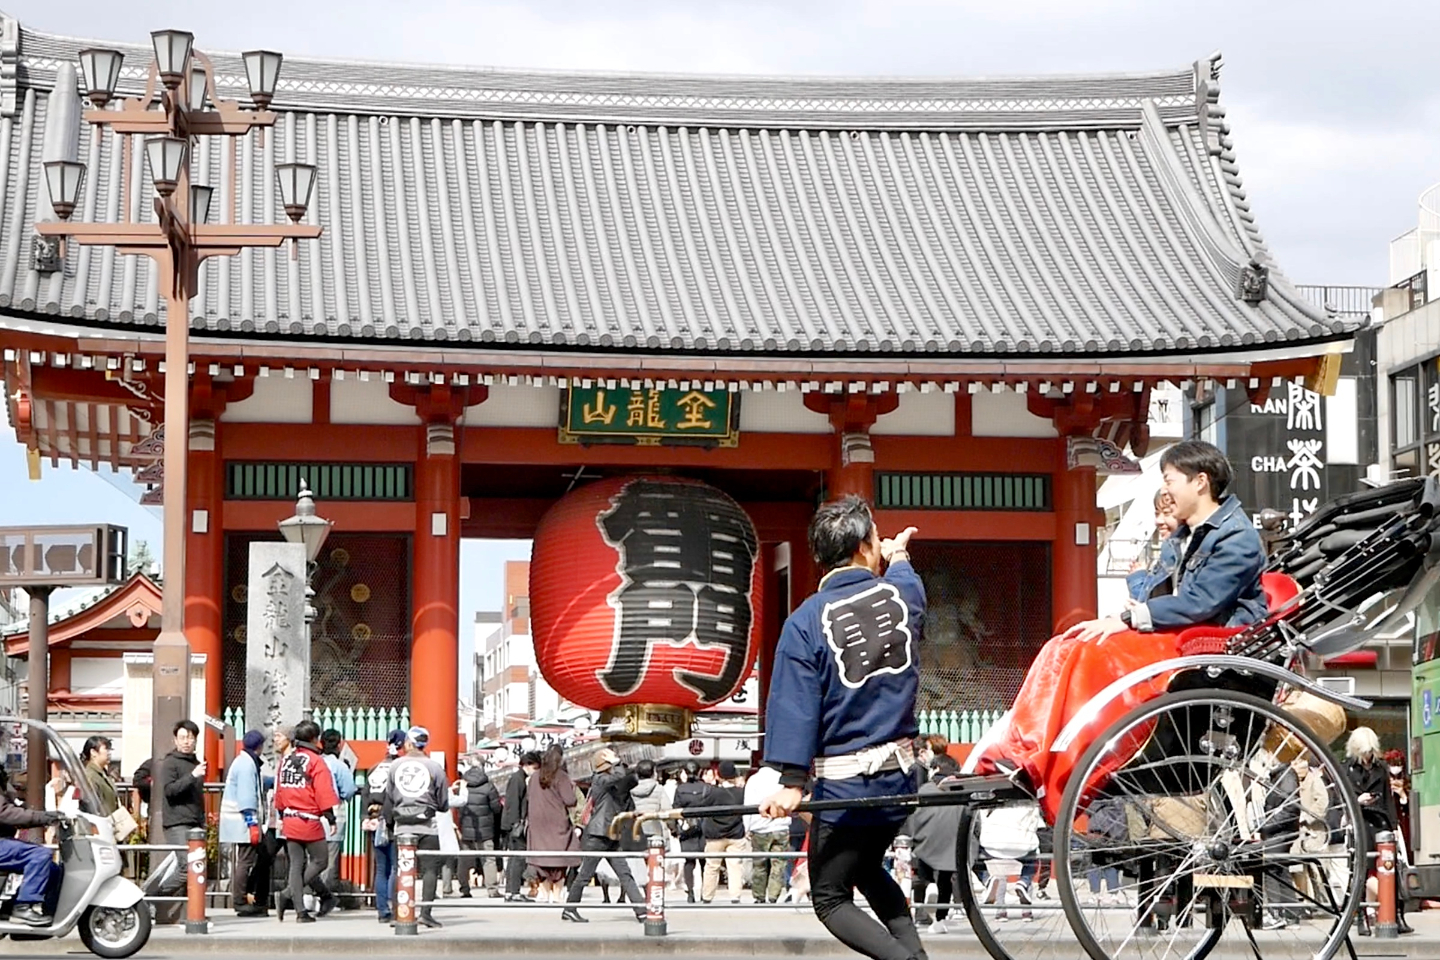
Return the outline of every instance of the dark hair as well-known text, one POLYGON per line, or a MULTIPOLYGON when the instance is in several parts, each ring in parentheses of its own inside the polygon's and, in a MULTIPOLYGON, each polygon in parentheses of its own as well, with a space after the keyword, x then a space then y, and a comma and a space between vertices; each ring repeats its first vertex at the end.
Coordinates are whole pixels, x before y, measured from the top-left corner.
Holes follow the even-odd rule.
POLYGON ((522 766, 527 765, 538 767, 541 765, 542 759, 541 754, 537 751, 526 751, 521 756, 519 762, 522 766))
POLYGON ((699 779, 700 775, 700 767, 697 761, 690 760, 685 762, 682 768, 686 774, 689 781, 693 782, 699 779))
POLYGON ((339 757, 339 748, 343 738, 342 734, 333 728, 324 730, 320 735, 320 741, 322 748, 322 752, 339 757))
POLYGON ((1167 449, 1162 455, 1160 461, 1161 469, 1172 467, 1191 480, 1202 473, 1208 476, 1211 496, 1218 501, 1224 497, 1232 482, 1233 472, 1222 451, 1208 442, 1193 439, 1180 441, 1167 449))
POLYGON ((947 754, 943 754, 937 757, 933 765, 933 771, 935 775, 941 777, 958 775, 960 771, 960 765, 954 758, 947 754))
POLYGON ((539 783, 542 788, 549 788, 554 782, 556 777, 561 770, 564 754, 560 746, 552 743, 544 752, 541 758, 539 768, 539 783))
POLYGON ((112 747, 112 743, 110 739, 103 736, 95 735, 91 735, 82 746, 81 757, 82 762, 88 762, 93 755, 102 745, 108 748, 112 747))
POLYGON ((183 719, 176 722, 172 728, 172 736, 178 735, 181 730, 185 730, 198 737, 199 733, 199 728, 194 722, 188 719, 183 719))
POLYGON ((643 779, 649 779, 655 777, 655 765, 653 761, 645 759, 638 762, 635 767, 635 773, 638 778, 643 779))
POLYGON ((848 564, 863 544, 869 542, 875 524, 870 507, 862 497, 851 494, 822 505, 816 512, 808 529, 808 540, 811 553, 823 573, 848 564))
POLYGON ((302 742, 314 744, 320 735, 320 728, 314 721, 308 720, 303 720, 296 724, 294 732, 294 740, 298 742, 302 742))

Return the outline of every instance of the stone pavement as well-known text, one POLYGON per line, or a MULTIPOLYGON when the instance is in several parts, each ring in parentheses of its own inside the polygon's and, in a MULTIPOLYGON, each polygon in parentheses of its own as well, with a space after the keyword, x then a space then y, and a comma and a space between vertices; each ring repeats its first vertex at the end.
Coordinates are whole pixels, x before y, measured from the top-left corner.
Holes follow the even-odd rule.
MULTIPOLYGON (((181 926, 157 927, 141 957, 208 955, 447 955, 506 954, 652 957, 657 956, 856 956, 832 939, 807 907, 677 907, 668 914, 669 933, 664 937, 646 937, 631 913, 589 902, 581 906, 589 924, 562 923, 557 906, 484 906, 486 901, 447 900, 435 913, 445 926, 440 930, 421 929, 417 937, 397 937, 390 926, 377 923, 373 911, 340 911, 314 924, 279 923, 273 918, 237 919, 227 910, 216 911, 209 935, 186 935, 181 926)), ((1360 958, 1440 958, 1440 910, 1410 916, 1418 933, 1395 940, 1352 937, 1360 958)), ((961 918, 953 918, 951 933, 924 935, 930 956, 981 960, 986 955, 961 918)), ((48 956, 83 949, 74 934, 66 940, 6 945, 5 952, 48 956)), ((1073 940, 1060 944, 1047 941, 1035 944, 1034 957, 1078 957, 1082 953, 1073 940)), ((1253 957, 1242 938, 1230 936, 1211 957, 1253 957)), ((1268 943, 1261 934, 1265 960, 1292 955, 1281 942, 1268 943)))

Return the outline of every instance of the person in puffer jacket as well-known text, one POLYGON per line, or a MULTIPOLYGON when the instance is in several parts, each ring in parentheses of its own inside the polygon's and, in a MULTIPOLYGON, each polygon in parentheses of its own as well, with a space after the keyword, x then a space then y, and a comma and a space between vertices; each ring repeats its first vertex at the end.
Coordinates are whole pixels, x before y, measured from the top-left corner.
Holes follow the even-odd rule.
MULTIPOLYGON (((461 839, 466 850, 496 850, 497 827, 503 812, 503 806, 497 788, 491 783, 487 774, 477 760, 463 772, 463 779, 468 789, 467 803, 460 810, 461 839)), ((495 858, 479 857, 487 895, 493 897, 498 895, 497 863, 495 858)), ((460 857, 459 866, 462 897, 471 897, 471 872, 476 866, 476 856, 460 857)))

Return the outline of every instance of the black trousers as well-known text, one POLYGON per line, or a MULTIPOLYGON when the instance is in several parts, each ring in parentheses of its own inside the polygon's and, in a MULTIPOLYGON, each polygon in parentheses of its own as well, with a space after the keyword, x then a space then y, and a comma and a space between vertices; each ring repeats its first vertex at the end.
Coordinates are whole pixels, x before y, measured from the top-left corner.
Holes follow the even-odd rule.
POLYGON ((262 908, 268 908, 270 889, 271 854, 263 840, 260 844, 234 844, 234 865, 231 878, 231 906, 238 910, 247 905, 247 895, 253 895, 254 904, 262 908))
MULTIPOLYGON (((421 880, 421 902, 433 902, 436 897, 439 875, 445 858, 431 856, 417 857, 421 880)), ((437 834, 420 834, 417 838, 417 851, 440 851, 440 842, 437 834)), ((431 907, 421 907, 419 913, 428 916, 431 911, 431 907)))
MULTIPOLYGON (((619 843, 605 837, 585 836, 581 842, 581 852, 613 851, 615 856, 605 858, 619 878, 622 891, 631 903, 640 904, 644 902, 630 869, 625 854, 619 848, 619 843)), ((587 857, 582 859, 576 876, 569 889, 567 902, 572 904, 580 902, 585 887, 595 875, 601 857, 587 857)))
MULTIPOLYGON (((513 896, 519 893, 522 886, 526 864, 523 857, 509 857, 504 860, 505 895, 513 896)), ((501 839, 506 850, 516 851, 527 849, 523 834, 518 837, 511 835, 502 835, 501 839)))
POLYGON ((928 960, 902 890, 884 867, 884 857, 902 824, 847 826, 825 823, 816 818, 811 825, 809 859, 812 903, 817 917, 837 939, 855 951, 878 960, 928 960), (859 889, 876 915, 874 920, 854 903, 854 890, 859 889))
POLYGON ((328 864, 328 846, 326 840, 302 841, 286 839, 286 846, 289 862, 289 878, 286 897, 298 913, 304 912, 303 892, 306 887, 322 899, 330 897, 330 891, 320 878, 328 864))
POLYGON ((912 888, 912 901, 916 904, 924 903, 929 883, 937 883, 937 908, 934 913, 936 920, 943 921, 947 919, 949 912, 944 906, 952 903, 957 873, 953 871, 936 870, 923 860, 917 857, 913 859, 914 877, 912 888))

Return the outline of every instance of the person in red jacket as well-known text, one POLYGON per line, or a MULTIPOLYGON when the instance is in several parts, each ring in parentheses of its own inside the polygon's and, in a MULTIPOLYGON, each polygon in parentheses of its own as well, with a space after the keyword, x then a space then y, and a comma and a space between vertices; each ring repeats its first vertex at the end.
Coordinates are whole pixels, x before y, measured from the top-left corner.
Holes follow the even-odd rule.
POLYGON ((289 881, 287 894, 277 896, 277 915, 282 922, 288 905, 295 906, 297 923, 310 923, 316 919, 304 907, 303 892, 307 886, 317 895, 319 902, 318 915, 324 917, 336 907, 337 899, 320 878, 328 860, 324 820, 334 823, 334 808, 339 802, 333 776, 321 755, 317 742, 320 734, 318 725, 306 719, 294 728, 294 748, 280 763, 274 800, 275 809, 281 820, 289 861, 289 881))

